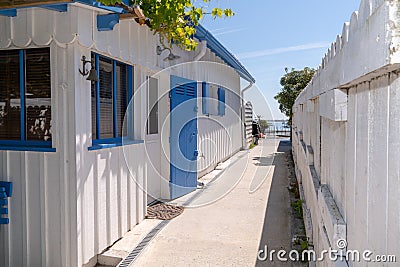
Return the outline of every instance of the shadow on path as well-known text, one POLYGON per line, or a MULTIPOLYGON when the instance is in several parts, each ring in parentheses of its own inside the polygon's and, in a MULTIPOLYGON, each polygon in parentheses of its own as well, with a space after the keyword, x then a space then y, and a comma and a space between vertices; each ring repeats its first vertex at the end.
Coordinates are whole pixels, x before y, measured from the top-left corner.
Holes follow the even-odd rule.
MULTIPOLYGON (((288 184, 288 180, 287 153, 290 153, 291 146, 290 142, 281 141, 274 159, 273 164, 275 167, 265 216, 261 240, 259 245, 259 249, 265 252, 259 255, 264 258, 267 246, 267 257, 265 261, 257 259, 256 266, 291 266, 291 262, 280 262, 277 258, 277 251, 282 250, 289 252, 291 248, 290 221, 290 214, 289 193, 287 188, 288 184), (272 250, 276 251, 273 255, 273 261, 271 261, 269 257, 272 250)), ((263 162, 262 158, 259 162, 263 162)))

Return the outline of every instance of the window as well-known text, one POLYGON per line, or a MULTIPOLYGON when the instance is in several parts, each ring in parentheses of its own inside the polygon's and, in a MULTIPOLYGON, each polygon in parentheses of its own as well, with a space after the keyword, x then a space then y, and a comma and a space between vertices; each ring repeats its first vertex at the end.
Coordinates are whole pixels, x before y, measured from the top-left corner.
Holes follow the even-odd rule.
POLYGON ((225 89, 223 88, 218 88, 218 115, 220 116, 224 116, 225 114, 226 105, 225 104, 225 89))
POLYGON ((40 48, 38 49, 16 50, 6 50, 0 51, 0 146, 4 149, 16 149, 17 146, 23 150, 29 150, 28 147, 35 147, 39 148, 51 147, 51 83, 50 60, 50 48, 40 48))
POLYGON ((94 58, 99 81, 92 84, 91 92, 92 112, 92 136, 93 144, 101 144, 122 143, 122 137, 128 136, 127 130, 131 125, 124 125, 124 120, 132 94, 133 82, 133 67, 125 64, 96 54, 91 54, 94 58))
POLYGON ((147 117, 148 115, 147 126, 147 134, 158 134, 158 79, 152 77, 148 77, 148 109, 147 117))
POLYGON ((206 115, 213 115, 224 116, 226 107, 225 102, 225 89, 216 85, 203 82, 202 85, 202 113, 206 115))

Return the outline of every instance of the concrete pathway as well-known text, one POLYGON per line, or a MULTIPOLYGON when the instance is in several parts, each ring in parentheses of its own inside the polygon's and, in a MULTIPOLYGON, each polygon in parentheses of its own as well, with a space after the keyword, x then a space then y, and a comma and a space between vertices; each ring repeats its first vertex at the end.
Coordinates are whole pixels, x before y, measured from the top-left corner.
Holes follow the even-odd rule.
MULTIPOLYGON (((174 202, 178 204, 183 204, 187 206, 183 214, 169 222, 156 236, 130 266, 255 266, 259 249, 270 244, 279 248, 290 246, 288 210, 288 199, 281 199, 278 192, 271 192, 271 186, 277 185, 280 191, 286 190, 287 182, 287 173, 281 170, 287 167, 277 149, 279 140, 263 140, 258 147, 246 152, 240 152, 231 161, 230 165, 203 189, 174 202), (273 157, 278 152, 278 167, 273 157), (281 201, 287 203, 282 206, 281 201)), ((258 262, 257 265, 262 265, 266 262, 258 262)))
POLYGON ((261 258, 267 256, 267 260, 257 260, 256 266, 305 266, 289 262, 279 261, 277 258, 277 253, 280 250, 285 250, 288 254, 291 249, 290 211, 290 206, 289 193, 287 188, 289 183, 288 179, 287 154, 291 148, 290 144, 281 142, 274 157, 274 163, 275 169, 272 177, 271 178, 272 182, 270 186, 270 192, 267 207, 265 213, 265 217, 259 249, 267 253, 267 255, 261 254, 261 258), (270 254, 273 249, 277 252, 275 254, 270 254), (268 259, 272 257, 272 261, 268 259))

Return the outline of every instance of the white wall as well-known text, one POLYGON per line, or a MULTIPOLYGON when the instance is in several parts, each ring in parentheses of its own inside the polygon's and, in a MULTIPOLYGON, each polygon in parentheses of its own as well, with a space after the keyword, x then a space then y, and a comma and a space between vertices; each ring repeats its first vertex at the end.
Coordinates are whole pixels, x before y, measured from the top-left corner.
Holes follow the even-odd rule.
MULTIPOLYGON (((293 150, 296 166, 296 174, 304 190, 305 212, 310 211, 312 224, 307 224, 307 235, 311 237, 317 251, 336 246, 336 242, 340 237, 347 240, 349 250, 370 250, 376 255, 396 255, 399 260, 400 250, 398 243, 400 236, 400 163, 400 140, 399 135, 400 119, 399 90, 400 86, 398 49, 399 45, 399 3, 391 1, 372 1, 362 0, 358 14, 353 14, 349 24, 345 24, 343 33, 332 46, 311 82, 297 99, 293 108, 293 150)), ((364 262, 350 262, 349 266, 366 266, 364 262)), ((318 266, 335 266, 331 261, 316 264, 318 266)), ((369 263, 369 266, 388 266, 388 264, 369 263)))
MULTIPOLYGON (((213 170, 217 164, 225 160, 241 149, 242 142, 240 112, 240 96, 238 90, 227 88, 225 90, 226 94, 225 99, 226 108, 224 116, 216 115, 219 113, 207 115, 202 114, 202 100, 198 101, 199 109, 198 130, 198 148, 199 152, 198 165, 198 178, 213 170)), ((214 100, 209 100, 209 104, 218 107, 218 99, 214 100)), ((200 85, 198 94, 201 98, 202 91, 200 85)))

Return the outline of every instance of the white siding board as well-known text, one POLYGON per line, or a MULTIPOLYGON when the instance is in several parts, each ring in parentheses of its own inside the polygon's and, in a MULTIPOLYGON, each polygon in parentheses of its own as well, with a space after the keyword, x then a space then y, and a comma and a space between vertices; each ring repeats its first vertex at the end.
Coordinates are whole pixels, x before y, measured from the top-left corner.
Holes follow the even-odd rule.
POLYGON ((120 25, 119 23, 115 25, 113 30, 111 31, 106 31, 107 35, 107 41, 108 45, 107 49, 108 53, 116 57, 120 58, 120 25))
POLYGON ((28 27, 32 24, 27 21, 27 17, 28 9, 19 9, 20 15, 15 17, 12 17, 12 23, 13 23, 12 27, 14 32, 13 33, 13 37, 12 35, 14 45, 18 47, 25 47, 29 45, 31 41, 30 35, 28 33, 28 27))
POLYGON ((128 178, 129 180, 128 174, 129 172, 125 161, 126 159, 122 149, 120 149, 119 152, 119 156, 122 162, 120 171, 121 171, 119 183, 119 192, 118 196, 119 208, 120 219, 119 232, 119 236, 121 236, 125 234, 129 229, 128 220, 128 202, 129 198, 128 193, 128 185, 129 187, 128 178))
POLYGON ((348 234, 347 239, 349 245, 348 249, 355 249, 356 241, 353 234, 358 228, 357 223, 356 225, 357 220, 355 216, 356 208, 355 202, 356 198, 355 192, 358 185, 357 177, 355 172, 357 161, 356 154, 356 150, 357 116, 356 118, 357 110, 357 105, 356 88, 352 88, 349 92, 349 96, 348 100, 349 105, 348 114, 347 140, 346 153, 346 207, 345 211, 343 215, 344 219, 347 223, 347 230, 348 234))
POLYGON ((2 36, 2 38, 0 38, 0 47, 8 47, 12 42, 12 38, 11 33, 12 35, 11 26, 11 18, 9 17, 4 16, 0 16, 0 36, 2 36))
POLYGON ((389 105, 388 110, 389 110, 388 133, 388 185, 387 228, 387 244, 386 242, 387 249, 386 253, 389 255, 395 255, 399 253, 398 248, 400 232, 400 161, 398 160, 400 148, 400 134, 399 136, 400 122, 399 118, 400 110, 399 102, 400 104, 400 81, 398 75, 392 74, 389 83, 390 86, 389 91, 389 105))
POLYGON ((93 11, 89 9, 80 8, 78 9, 77 10, 77 17, 79 17, 79 22, 77 25, 77 34, 79 39, 79 43, 83 46, 86 47, 90 47, 92 46, 94 41, 93 39, 92 28, 93 30, 96 26, 97 22, 97 17, 93 11))
POLYGON ((368 122, 369 124, 368 130, 369 134, 369 162, 368 169, 369 181, 368 185, 369 189, 368 196, 368 248, 378 254, 386 254, 386 238, 380 237, 386 237, 387 217, 387 198, 388 190, 387 186, 388 172, 387 166, 388 158, 388 102, 389 98, 388 93, 388 85, 387 87, 388 78, 386 77, 371 81, 370 87, 369 110, 368 122))
POLYGON ((53 28, 53 14, 51 13, 47 10, 39 8, 35 8, 30 10, 33 18, 32 29, 32 40, 36 45, 40 46, 49 45, 52 39, 53 28))
POLYGON ((118 239, 118 222, 121 218, 119 217, 118 210, 118 196, 117 192, 118 184, 118 175, 120 163, 118 153, 119 148, 115 149, 114 148, 112 153, 110 153, 109 164, 109 169, 110 167, 109 174, 110 174, 108 184, 109 182, 109 189, 107 193, 108 200, 107 201, 108 209, 108 213, 109 226, 108 231, 110 232, 110 236, 108 241, 108 245, 112 245, 113 241, 118 239))
POLYGON ((45 195, 45 207, 43 208, 45 212, 46 228, 46 266, 61 266, 61 246, 59 240, 61 240, 60 203, 60 189, 59 162, 58 154, 52 153, 49 154, 41 154, 40 156, 43 161, 42 173, 43 173, 45 185, 44 186, 46 192, 45 195))
POLYGON ((108 216, 107 211, 107 162, 106 164, 107 159, 108 151, 102 151, 97 153, 92 152, 97 154, 97 168, 98 186, 97 191, 98 205, 97 209, 98 213, 97 217, 98 223, 98 231, 96 234, 98 235, 99 249, 108 245, 108 233, 107 220, 108 216))
POLYGON ((367 249, 368 233, 368 217, 369 175, 368 169, 369 139, 368 121, 369 107, 369 83, 365 83, 357 87, 357 115, 356 122, 357 120, 356 145, 356 158, 357 160, 355 174, 359 179, 357 179, 357 186, 355 192, 355 205, 357 208, 355 211, 355 218, 358 218, 357 229, 354 233, 348 233, 354 235, 357 242, 354 246, 358 249, 367 249))
POLYGON ((42 266, 41 247, 41 241, 39 246, 37 242, 41 240, 41 213, 37 211, 42 210, 41 203, 40 172, 40 168, 37 167, 40 166, 40 159, 38 153, 32 154, 27 158, 30 160, 25 160, 26 166, 25 172, 27 188, 29 188, 29 192, 27 192, 27 208, 26 212, 27 216, 27 248, 28 258, 27 265, 32 266, 42 266))
POLYGON ((131 34, 132 36, 131 27, 131 20, 123 20, 121 21, 120 22, 120 30, 123 34, 120 34, 120 54, 121 58, 123 58, 128 61, 132 61, 129 56, 130 55, 131 45, 131 34))
POLYGON ((71 5, 69 5, 69 12, 58 12, 54 19, 54 27, 53 32, 54 38, 58 43, 65 44, 71 43, 76 37, 75 33, 77 32, 78 18, 78 14, 79 8, 71 5))
POLYGON ((10 266, 23 266, 24 262, 23 261, 24 257, 26 257, 26 252, 23 248, 23 223, 22 221, 24 210, 22 210, 22 206, 24 201, 22 194, 22 182, 23 176, 21 168, 21 152, 6 152, 7 156, 7 175, 13 183, 13 199, 9 203, 9 218, 12 223, 8 225, 10 232, 10 242, 9 246, 10 260, 10 266))

